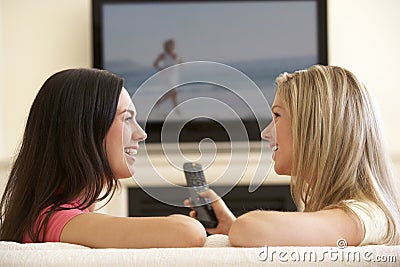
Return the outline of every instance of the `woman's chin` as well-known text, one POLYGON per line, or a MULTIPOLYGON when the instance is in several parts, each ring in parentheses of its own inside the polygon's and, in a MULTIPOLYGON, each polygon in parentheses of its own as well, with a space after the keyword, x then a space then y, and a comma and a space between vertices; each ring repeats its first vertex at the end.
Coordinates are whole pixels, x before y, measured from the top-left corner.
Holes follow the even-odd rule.
POLYGON ((130 178, 134 176, 135 170, 133 166, 128 167, 130 168, 127 167, 123 169, 125 170, 120 170, 120 172, 118 172, 117 178, 120 179, 125 179, 130 178))
POLYGON ((118 177, 118 180, 127 179, 133 177, 133 175, 128 175, 130 176, 126 176, 118 177))
POLYGON ((285 168, 283 168, 277 164, 276 163, 275 161, 274 167, 275 173, 279 175, 289 175, 290 177, 290 171, 285 170, 285 168))

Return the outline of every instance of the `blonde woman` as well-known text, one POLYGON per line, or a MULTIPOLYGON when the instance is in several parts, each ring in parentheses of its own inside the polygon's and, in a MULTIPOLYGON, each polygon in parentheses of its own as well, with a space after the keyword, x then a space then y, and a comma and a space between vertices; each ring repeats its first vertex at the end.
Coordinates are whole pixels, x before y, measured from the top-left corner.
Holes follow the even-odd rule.
MULTIPOLYGON (((383 141, 380 123, 372 100, 367 90, 350 71, 339 67, 317 65, 307 69, 290 74, 284 73, 276 79, 277 91, 272 109, 276 131, 276 140, 269 127, 262 132, 262 138, 268 140, 274 148, 274 168, 277 173, 283 175, 291 175, 291 189, 293 198, 300 212, 253 211, 243 215, 236 219, 221 199, 211 189, 203 194, 213 200, 213 207, 220 224, 215 229, 208 229, 209 233, 229 234, 229 238, 233 246, 262 246, 266 245, 311 246, 335 246, 338 240, 345 239, 348 245, 389 244, 400 244, 399 235, 399 201, 397 197, 397 179, 392 174, 383 141)), ((191 217, 197 216, 192 210, 191 217)))

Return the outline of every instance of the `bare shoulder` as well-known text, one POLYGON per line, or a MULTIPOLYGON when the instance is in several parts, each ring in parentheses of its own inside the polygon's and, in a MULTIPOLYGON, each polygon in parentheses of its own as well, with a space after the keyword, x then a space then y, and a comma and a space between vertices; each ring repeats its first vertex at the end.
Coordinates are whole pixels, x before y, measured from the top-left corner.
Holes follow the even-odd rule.
POLYGON ((165 58, 165 54, 164 53, 160 53, 157 59, 159 60, 163 60, 165 58))
POLYGON ((356 216, 340 208, 336 208, 313 212, 287 212, 265 211, 253 211, 239 217, 232 226, 229 235, 232 244, 238 246, 254 246, 275 245, 280 246, 284 245, 301 246, 335 246, 339 239, 345 239, 349 245, 357 245, 362 241, 363 235, 363 230, 359 220, 356 216))
POLYGON ((199 222, 187 216, 179 215, 174 215, 166 217, 116 217, 103 214, 90 212, 78 215, 69 221, 65 226, 61 234, 60 241, 70 243, 78 244, 96 248, 135 248, 158 247, 180 247, 201 246, 205 243, 206 235, 205 230, 199 222))

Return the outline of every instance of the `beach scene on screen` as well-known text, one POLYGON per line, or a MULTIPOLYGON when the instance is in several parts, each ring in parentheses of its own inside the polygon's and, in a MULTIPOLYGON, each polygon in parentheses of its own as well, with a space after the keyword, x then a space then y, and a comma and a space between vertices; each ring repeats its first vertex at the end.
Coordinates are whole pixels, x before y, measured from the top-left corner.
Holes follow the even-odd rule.
MULTIPOLYGON (((209 106, 216 120, 246 119, 261 115, 267 122, 272 116, 256 89, 248 87, 242 76, 229 76, 230 84, 235 84, 234 88, 227 88, 222 85, 195 82, 175 87, 179 80, 195 80, 202 73, 178 72, 163 78, 165 82, 158 86, 147 87, 139 93, 141 85, 148 79, 160 71, 153 64, 164 51, 165 41, 174 40, 174 53, 180 62, 207 61, 225 64, 238 70, 251 79, 257 86, 270 105, 275 93, 274 81, 278 74, 305 68, 317 63, 318 57, 317 23, 315 14, 317 10, 316 3, 305 1, 292 3, 260 1, 222 2, 204 2, 140 3, 131 4, 123 3, 109 3, 105 5, 103 21, 103 67, 125 78, 125 86, 132 96, 137 93, 138 98, 133 100, 139 111, 141 105, 154 105, 150 117, 142 118, 139 112, 137 120, 163 121, 169 113, 169 119, 184 120, 195 117, 204 107, 204 101, 190 101, 190 105, 179 105, 193 99, 208 98, 217 100, 230 107, 236 114, 225 112, 221 103, 221 110, 214 104, 209 106), (244 99, 254 98, 254 105, 249 107, 244 99), (155 96, 161 100, 157 103, 149 103, 155 96), (163 95, 166 87, 172 89, 171 93, 163 95)), ((211 73, 206 74, 224 76, 223 72, 211 73)), ((166 68, 171 63, 164 59, 166 68)))

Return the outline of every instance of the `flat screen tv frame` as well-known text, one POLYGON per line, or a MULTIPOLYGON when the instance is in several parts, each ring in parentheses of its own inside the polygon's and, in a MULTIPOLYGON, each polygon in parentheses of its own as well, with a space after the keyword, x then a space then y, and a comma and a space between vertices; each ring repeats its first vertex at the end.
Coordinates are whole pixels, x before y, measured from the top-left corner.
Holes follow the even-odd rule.
MULTIPOLYGON (((204 138, 208 138, 218 143, 228 143, 232 141, 260 141, 260 130, 267 125, 259 125, 258 121, 254 119, 244 119, 240 122, 247 129, 248 140, 230 140, 228 135, 221 126, 215 120, 193 120, 186 124, 181 130, 179 134, 179 142, 188 143, 197 143, 204 138)), ((115 0, 92 0, 92 31, 93 37, 92 41, 93 47, 93 67, 101 69, 105 69, 104 55, 103 24, 103 9, 105 4, 150 4, 154 5, 161 4, 165 4, 205 3, 244 3, 249 1, 178 1, 180 0, 170 1, 115 0)), ((317 50, 318 60, 312 64, 319 64, 328 65, 327 30, 327 7, 326 0, 264 0, 262 1, 250 1, 252 2, 280 2, 285 3, 308 2, 315 2, 317 6, 316 18, 317 22, 317 50)), ((161 142, 161 133, 164 123, 163 121, 146 121, 143 125, 148 135, 146 142, 156 144, 161 142)), ((271 105, 271 99, 268 99, 271 105)), ((142 112, 138 109, 138 113, 142 112)))

